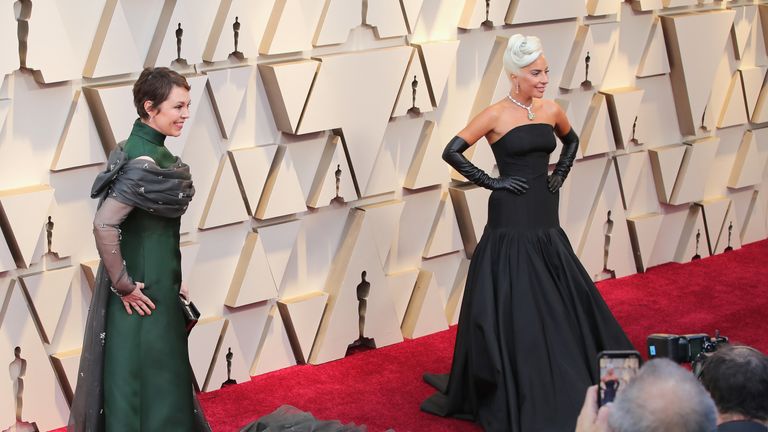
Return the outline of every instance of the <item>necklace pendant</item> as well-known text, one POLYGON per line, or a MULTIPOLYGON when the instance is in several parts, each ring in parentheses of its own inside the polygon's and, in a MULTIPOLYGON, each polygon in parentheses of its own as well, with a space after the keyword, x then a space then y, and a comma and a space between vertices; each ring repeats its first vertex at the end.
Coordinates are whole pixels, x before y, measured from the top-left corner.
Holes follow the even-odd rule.
POLYGON ((529 111, 528 114, 528 119, 532 121, 533 120, 535 119, 535 114, 533 112, 529 111))

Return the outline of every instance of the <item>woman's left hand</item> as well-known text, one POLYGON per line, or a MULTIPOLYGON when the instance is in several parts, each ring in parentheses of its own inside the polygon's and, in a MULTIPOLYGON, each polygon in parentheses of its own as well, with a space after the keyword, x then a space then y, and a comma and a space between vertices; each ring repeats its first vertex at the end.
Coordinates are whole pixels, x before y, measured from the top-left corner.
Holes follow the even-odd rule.
POLYGON ((179 294, 187 300, 189 300, 189 292, 187 284, 183 281, 182 281, 180 285, 180 290, 179 294))

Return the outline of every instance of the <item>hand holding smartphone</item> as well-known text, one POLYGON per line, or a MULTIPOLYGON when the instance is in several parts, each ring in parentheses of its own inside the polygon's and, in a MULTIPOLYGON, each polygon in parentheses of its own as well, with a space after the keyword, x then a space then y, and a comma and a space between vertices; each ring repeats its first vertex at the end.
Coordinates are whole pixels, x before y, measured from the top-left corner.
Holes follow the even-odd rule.
POLYGON ((637 373, 641 365, 641 359, 640 355, 637 351, 629 350, 624 351, 603 351, 598 354, 597 359, 599 375, 599 379, 597 396, 598 400, 598 408, 614 400, 618 393, 623 390, 637 373))

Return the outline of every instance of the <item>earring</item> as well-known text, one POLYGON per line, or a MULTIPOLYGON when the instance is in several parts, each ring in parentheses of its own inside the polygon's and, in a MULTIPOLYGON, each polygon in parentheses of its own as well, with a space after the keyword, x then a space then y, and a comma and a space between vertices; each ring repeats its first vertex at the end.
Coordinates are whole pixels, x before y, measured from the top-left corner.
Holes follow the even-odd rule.
POLYGON ((516 94, 519 94, 520 92, 520 88, 519 83, 520 82, 516 81, 516 94))

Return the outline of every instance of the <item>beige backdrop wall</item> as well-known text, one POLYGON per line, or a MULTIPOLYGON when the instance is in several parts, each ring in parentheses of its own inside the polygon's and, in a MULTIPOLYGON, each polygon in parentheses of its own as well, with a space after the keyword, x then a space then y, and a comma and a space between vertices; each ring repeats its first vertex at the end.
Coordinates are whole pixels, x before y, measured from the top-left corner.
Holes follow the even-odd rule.
MULTIPOLYGON (((88 197, 92 179, 102 169, 106 151, 126 137, 136 115, 131 104, 131 86, 143 66, 172 66, 187 75, 192 85, 193 112, 183 134, 166 144, 190 164, 198 193, 182 222, 183 275, 204 318, 191 335, 192 364, 200 388, 213 391, 227 379, 225 352, 232 349, 232 379, 242 382, 255 375, 305 362, 316 364, 341 358, 358 335, 356 290, 364 270, 371 285, 365 331, 379 347, 444 329, 457 320, 468 260, 485 224, 487 191, 466 184, 439 159, 442 147, 477 112, 509 91, 500 61, 507 38, 516 32, 540 36, 552 71, 546 97, 559 100, 582 139, 580 156, 561 194, 561 223, 593 279, 626 276, 662 263, 710 256, 766 237, 765 165, 768 154, 765 40, 768 6, 756 1, 656 0, 324 0, 96 0, 0 0, 0 300, 0 370, 13 363, 15 346, 26 363, 23 417, 46 430, 66 423, 97 256, 90 232, 96 203, 88 197), (180 25, 182 62, 174 62, 180 25), (237 18, 239 54, 232 56, 237 18)), ((11 377, 0 373, 0 427, 13 424, 15 402, 11 377)), ((490 172, 496 168, 486 142, 473 149, 472 161, 490 172)))

